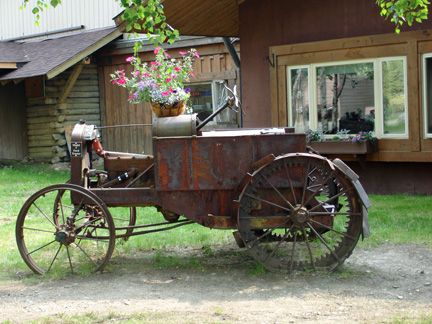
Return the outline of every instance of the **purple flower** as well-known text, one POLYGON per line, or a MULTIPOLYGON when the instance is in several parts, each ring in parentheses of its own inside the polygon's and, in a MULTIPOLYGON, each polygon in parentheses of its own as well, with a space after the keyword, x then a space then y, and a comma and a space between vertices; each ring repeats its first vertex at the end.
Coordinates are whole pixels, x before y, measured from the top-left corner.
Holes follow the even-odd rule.
POLYGON ((191 91, 191 89, 190 88, 186 88, 184 91, 187 93, 191 91))

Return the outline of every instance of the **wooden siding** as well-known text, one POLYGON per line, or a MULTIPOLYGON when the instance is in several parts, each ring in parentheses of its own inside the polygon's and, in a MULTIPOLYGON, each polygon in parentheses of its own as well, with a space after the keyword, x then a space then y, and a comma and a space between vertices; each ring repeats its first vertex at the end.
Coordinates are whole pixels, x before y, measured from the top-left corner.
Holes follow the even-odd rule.
MULTIPOLYGON (((423 130, 422 78, 422 69, 421 54, 432 52, 432 42, 430 38, 431 30, 402 33, 401 35, 390 34, 342 39, 309 43, 304 43, 270 47, 270 57, 274 55, 275 67, 270 70, 271 90, 271 113, 273 126, 283 126, 287 125, 286 110, 286 66, 333 61, 346 61, 354 59, 360 59, 384 57, 403 56, 407 57, 408 111, 408 139, 398 139, 384 138, 379 140, 379 151, 368 156, 369 161, 381 161, 392 162, 403 161, 422 162, 432 160, 432 139, 424 137, 423 130)), ((353 157, 346 157, 346 160, 356 159, 353 157)))
POLYGON ((53 79, 47 81, 45 86, 46 96, 37 98, 32 98, 28 100, 27 114, 28 128, 28 139, 29 155, 37 161, 54 162, 69 161, 69 155, 65 133, 65 126, 74 125, 83 119, 92 124, 100 125, 99 91, 97 71, 97 66, 92 64, 72 67, 53 79), (71 87, 71 80, 75 78, 73 73, 81 69, 71 87), (67 89, 67 96, 64 95, 67 89))
POLYGON ((25 10, 19 10, 22 1, 0 0, 0 39, 6 39, 53 31, 61 29, 84 25, 86 29, 92 29, 113 26, 115 25, 112 19, 122 10, 116 1, 110 0, 82 0, 64 1, 55 9, 44 10, 41 14, 40 23, 40 27, 34 24, 34 16, 31 12, 31 4, 25 10))
POLYGON ((22 82, 18 84, 9 83, 4 86, 0 85, 0 158, 19 160, 23 159, 27 154, 27 142, 26 117, 25 112, 26 106, 24 82, 22 82))
MULTIPOLYGON (((111 74, 118 70, 125 70, 126 74, 130 73, 132 69, 131 65, 125 62, 126 58, 132 54, 125 55, 125 50, 121 49, 122 50, 110 52, 111 56, 107 57, 108 53, 104 53, 104 61, 112 63, 108 65, 101 65, 99 68, 99 78, 101 86, 100 92, 101 100, 101 115, 102 125, 107 126, 139 124, 151 124, 153 118, 149 103, 135 104, 128 103, 128 93, 124 88, 111 84, 111 74)), ((232 88, 235 84, 239 85, 238 74, 237 69, 225 48, 224 44, 215 44, 196 48, 200 54, 200 58, 195 60, 193 65, 195 77, 190 80, 192 83, 197 82, 206 82, 214 80, 228 80, 228 85, 232 88)), ((105 150, 118 151, 136 153, 153 154, 151 126, 135 126, 133 127, 108 128, 102 130, 103 146, 105 150)), ((139 54, 141 59, 148 62, 155 58, 152 51, 139 54)), ((167 51, 173 57, 179 57, 178 51, 187 51, 189 48, 178 48, 167 51)))

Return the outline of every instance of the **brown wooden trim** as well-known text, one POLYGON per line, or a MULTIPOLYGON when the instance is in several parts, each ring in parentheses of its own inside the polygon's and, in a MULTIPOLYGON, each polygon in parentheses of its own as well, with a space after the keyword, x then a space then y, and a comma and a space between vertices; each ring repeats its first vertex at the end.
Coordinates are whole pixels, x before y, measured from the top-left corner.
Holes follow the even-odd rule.
MULTIPOLYGON (((273 127, 277 127, 279 124, 279 119, 278 121, 279 113, 279 106, 278 85, 278 75, 279 69, 270 66, 270 84, 271 106, 271 123, 273 127)), ((270 57, 274 57, 273 56, 272 50, 270 50, 270 57)))
POLYGON ((17 68, 17 64, 15 63, 0 62, 0 69, 15 69, 17 68))
POLYGON ((419 77, 419 64, 417 52, 417 40, 412 40, 408 42, 407 69, 407 92, 408 96, 407 101, 408 105, 407 109, 408 127, 408 131, 410 142, 410 150, 414 152, 421 150, 420 143, 421 130, 422 128, 420 122, 420 111, 419 90, 420 84, 418 83, 419 77))
POLYGON ((206 72, 196 72, 194 78, 190 78, 190 83, 199 82, 206 82, 214 80, 233 80, 237 79, 237 70, 233 69, 231 70, 224 71, 206 72))
POLYGON ((380 57, 386 57, 407 55, 408 51, 408 48, 407 44, 394 44, 394 45, 370 47, 366 47, 354 49, 335 49, 331 51, 315 51, 310 53, 290 54, 280 54, 276 56, 277 66, 284 65, 288 66, 306 64, 311 64, 323 62, 341 61, 352 60, 357 60, 380 57))
POLYGON ((402 44, 414 39, 418 41, 427 41, 431 39, 432 34, 432 30, 424 30, 420 31, 406 32, 398 35, 393 33, 391 34, 386 34, 367 36, 348 38, 323 41, 294 44, 270 47, 270 50, 275 53, 276 56, 291 54, 308 53, 322 51, 332 51, 339 48, 349 49, 353 48, 370 47, 381 45, 386 46, 393 44, 402 44))
POLYGON ((278 73, 278 83, 277 87, 278 95, 278 122, 277 126, 280 127, 287 127, 288 125, 287 110, 287 84, 286 67, 284 66, 279 66, 277 67, 278 73))
POLYGON ((64 103, 66 100, 68 96, 80 74, 84 66, 83 62, 80 63, 75 65, 75 66, 66 83, 63 89, 58 98, 58 103, 64 103))

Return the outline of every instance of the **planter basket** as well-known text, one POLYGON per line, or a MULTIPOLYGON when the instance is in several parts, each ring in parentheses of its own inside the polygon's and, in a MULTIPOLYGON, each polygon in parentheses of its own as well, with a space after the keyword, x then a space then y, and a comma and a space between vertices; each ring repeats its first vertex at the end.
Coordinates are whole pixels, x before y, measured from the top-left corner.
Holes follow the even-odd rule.
POLYGON ((173 104, 164 104, 156 103, 152 102, 151 105, 152 109, 156 116, 161 117, 169 117, 178 116, 184 113, 185 111, 186 105, 184 101, 182 102, 177 102, 173 104))

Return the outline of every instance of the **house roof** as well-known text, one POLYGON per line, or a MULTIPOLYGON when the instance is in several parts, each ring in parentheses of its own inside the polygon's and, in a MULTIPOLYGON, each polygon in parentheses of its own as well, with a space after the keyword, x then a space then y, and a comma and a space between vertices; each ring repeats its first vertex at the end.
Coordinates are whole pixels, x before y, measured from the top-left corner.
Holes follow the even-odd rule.
MULTIPOLYGON (((238 5, 247 0, 208 0, 204 1, 200 0, 165 0, 163 3, 167 22, 179 31, 181 35, 202 36, 226 36, 239 37, 239 14, 238 5)), ((122 21, 121 14, 113 18, 120 30, 124 32, 126 27, 126 22, 122 21)), ((143 31, 136 30, 138 33, 143 31)))
POLYGON ((71 35, 66 35, 61 37, 45 39, 22 43, 10 42, 0 42, 0 69, 2 64, 13 63, 17 63, 17 68, 8 71, 0 77, 0 81, 25 78, 44 75, 47 79, 51 79, 73 65, 82 60, 120 35, 118 29, 113 27, 87 31, 71 35))

